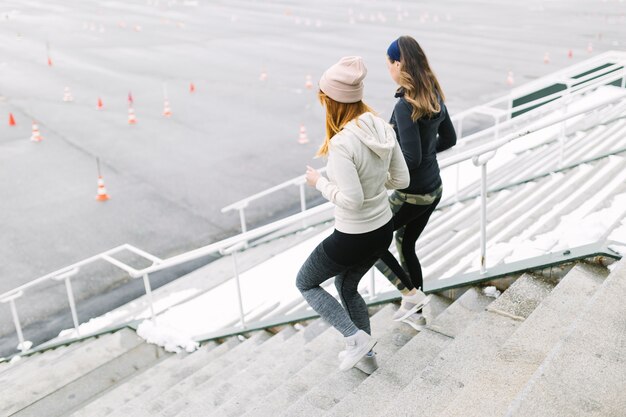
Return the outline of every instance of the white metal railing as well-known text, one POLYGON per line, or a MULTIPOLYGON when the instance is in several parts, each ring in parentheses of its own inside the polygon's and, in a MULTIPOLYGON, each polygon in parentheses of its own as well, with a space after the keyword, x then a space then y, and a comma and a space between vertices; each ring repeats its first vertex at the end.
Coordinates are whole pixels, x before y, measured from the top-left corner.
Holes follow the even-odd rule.
MULTIPOLYGON (((560 99, 566 101, 600 87, 621 79, 623 89, 626 78, 626 53, 608 52, 585 62, 585 66, 575 66, 551 76, 542 77, 541 81, 544 88, 557 83, 567 86, 564 90, 524 103, 513 108, 513 92, 482 105, 457 113, 451 117, 452 121, 456 126, 457 140, 464 139, 460 143, 463 147, 482 138, 489 137, 498 138, 501 131, 511 128, 535 117, 537 113, 526 112, 523 117, 511 119, 511 114, 515 112, 526 111, 535 107, 542 112, 553 111, 556 106, 565 107, 567 103, 555 102, 560 99), (464 120, 474 115, 485 115, 493 118, 494 125, 463 138, 462 134, 464 120), (578 78, 572 78, 577 73, 598 65, 607 60, 619 61, 602 69, 578 78)), ((231 204, 221 209, 222 214, 234 210, 239 212, 241 231, 246 233, 247 229, 245 210, 250 203, 277 192, 293 186, 298 186, 300 190, 300 204, 302 213, 306 210, 305 182, 305 175, 301 175, 231 204)), ((457 179, 455 183, 455 195, 458 191, 458 180, 459 172, 457 169, 457 179)), ((527 90, 522 96, 532 92, 527 90)))
MULTIPOLYGON (((70 278, 76 275, 82 266, 101 260, 105 261, 127 272, 133 278, 143 278, 152 320, 156 321, 149 278, 149 274, 215 253, 232 256, 234 273, 237 286, 241 327, 246 328, 243 305, 239 283, 239 274, 237 264, 237 253, 246 249, 248 241, 262 237, 311 218, 332 209, 332 203, 325 203, 291 216, 223 240, 164 260, 139 249, 131 245, 125 244, 65 267, 0 295, 0 303, 9 303, 19 341, 18 349, 24 352, 30 349, 25 343, 15 302, 15 300, 21 298, 26 290, 50 280, 65 281, 68 299, 76 332, 80 334, 74 298, 70 278), (149 267, 137 269, 113 257, 113 255, 124 250, 128 250, 152 262, 149 267)), ((559 123, 564 124, 568 120, 622 100, 625 96, 616 96, 601 101, 577 111, 566 111, 559 117, 537 123, 523 131, 510 133, 500 138, 495 133, 494 140, 454 154, 443 153, 439 164, 441 169, 471 160, 474 165, 481 168, 481 213, 480 217, 481 243, 480 253, 481 265, 481 273, 486 272, 486 200, 487 164, 495 155, 498 149, 512 141, 559 123)), ((372 274, 370 278, 370 295, 374 296, 375 291, 372 274)), ((616 79, 622 76, 622 88, 626 75, 626 68, 616 79)), ((568 102, 561 104, 566 107, 568 102)))

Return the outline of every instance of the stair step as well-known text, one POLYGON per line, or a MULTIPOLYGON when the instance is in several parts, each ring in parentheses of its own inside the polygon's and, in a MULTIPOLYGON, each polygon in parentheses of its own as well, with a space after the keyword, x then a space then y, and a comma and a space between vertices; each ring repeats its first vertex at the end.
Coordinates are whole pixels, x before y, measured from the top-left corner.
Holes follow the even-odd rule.
POLYGON ((69 417, 79 417, 83 416, 96 417, 104 417, 125 404, 141 396, 144 401, 158 394, 203 366, 209 361, 228 351, 233 346, 233 342, 219 345, 211 342, 201 346, 198 350, 190 354, 182 353, 170 356, 144 372, 118 385, 75 412, 69 417))
POLYGON ((516 417, 525 417, 541 415, 548 415, 552 417, 564 417, 588 415, 608 417, 623 416, 625 408, 624 383, 626 372, 626 303, 626 259, 622 259, 569 328, 563 338, 556 344, 520 393, 507 410, 507 416, 516 417))
MULTIPOLYGON (((337 354, 344 348, 344 340, 340 333, 333 328, 328 330, 332 332, 333 341, 318 347, 313 347, 312 343, 307 346, 314 350, 307 361, 301 362, 300 371, 283 380, 281 385, 265 396, 243 415, 256 417, 275 416, 281 412, 329 375, 337 370, 338 364, 337 354)), ((382 333, 388 326, 395 308, 393 305, 388 305, 372 316, 370 323, 373 336, 382 333)), ((365 379, 366 375, 359 371, 351 370, 357 378, 365 379)), ((305 347, 303 356, 307 356, 305 347)))
POLYGON ((73 350, 93 342, 98 343, 96 338, 91 338, 69 345, 60 346, 54 349, 47 350, 33 355, 24 357, 13 363, 7 363, 8 367, 0 375, 0 392, 12 381, 16 380, 16 375, 24 376, 32 373, 36 374, 40 372, 44 369, 48 370, 52 363, 56 362, 59 357, 73 350))
POLYGON ((153 416, 157 415, 166 409, 173 403, 178 400, 187 396, 189 392, 219 372, 225 367, 237 361, 251 351, 258 345, 262 343, 272 336, 266 331, 261 331, 255 333, 248 339, 231 349, 226 353, 211 361, 201 368, 184 378, 173 383, 167 390, 163 391, 157 396, 146 400, 141 396, 128 403, 123 407, 110 414, 112 416, 130 417, 149 416, 153 416))
MULTIPOLYGON (((314 387, 310 391, 284 411, 281 415, 286 417, 297 415, 301 417, 313 417, 318 416, 332 408, 361 383, 363 378, 358 371, 342 372, 337 370, 326 379, 314 387)), ((402 322, 396 322, 389 320, 388 327, 382 336, 378 338, 378 342, 375 348, 379 367, 384 367, 397 351, 409 342, 418 332, 409 325, 402 322)), ((431 301, 423 313, 430 322, 450 305, 452 301, 433 295, 431 301)))
MULTIPOLYGON (((383 413, 363 414, 365 416, 394 416, 409 414, 416 417, 436 415, 462 391, 463 387, 471 381, 486 368, 499 348, 552 290, 554 283, 525 274, 517 280, 498 298, 494 301, 468 325, 464 331, 432 360, 421 372, 415 373, 413 380, 395 397, 403 399, 389 405, 383 413)), ((410 362, 405 366, 412 367, 410 362)))
POLYGON ((226 401, 229 397, 233 389, 237 389, 248 380, 255 380, 261 377, 270 369, 276 366, 276 361, 294 350, 301 349, 305 341, 303 337, 291 326, 286 327, 246 356, 248 358, 241 358, 204 383, 198 386, 184 398, 171 405, 162 415, 199 415, 208 414, 226 401))
POLYGON ((601 285, 606 275, 606 269, 582 264, 578 264, 566 275, 550 294, 528 317, 491 360, 488 367, 478 374, 475 379, 465 386, 462 393, 438 417, 453 417, 466 414, 487 417, 499 417, 505 415, 508 405, 533 374, 552 348, 563 335, 568 326, 579 314, 592 296, 601 285))
POLYGON ((484 296, 478 288, 470 288, 448 307, 445 299, 435 296, 426 308, 426 312, 439 302, 446 309, 430 322, 426 328, 399 350, 395 354, 384 366, 380 368, 368 378, 353 392, 347 395, 325 415, 340 417, 361 417, 367 415, 378 415, 391 401, 395 401, 398 392, 408 385, 418 371, 428 364, 438 353, 454 340, 454 337, 463 332, 467 325, 491 303, 493 299, 484 296))
POLYGON ((136 371, 150 365, 163 356, 162 352, 154 346, 148 345, 131 330, 124 329, 115 333, 103 336, 85 345, 61 355, 52 366, 55 372, 46 372, 46 377, 42 379, 41 375, 30 375, 28 379, 22 379, 3 391, 2 395, 8 399, 1 405, 0 413, 11 415, 44 415, 52 417, 63 414, 136 371))
POLYGON ((281 365, 272 370, 259 379, 249 381, 235 392, 232 397, 213 413, 214 415, 225 416, 242 415, 258 401, 262 401, 265 396, 287 379, 304 367, 317 356, 318 352, 328 344, 336 344, 337 332, 325 321, 318 319, 306 327, 302 333, 306 343, 299 351, 295 351, 282 359, 281 365))

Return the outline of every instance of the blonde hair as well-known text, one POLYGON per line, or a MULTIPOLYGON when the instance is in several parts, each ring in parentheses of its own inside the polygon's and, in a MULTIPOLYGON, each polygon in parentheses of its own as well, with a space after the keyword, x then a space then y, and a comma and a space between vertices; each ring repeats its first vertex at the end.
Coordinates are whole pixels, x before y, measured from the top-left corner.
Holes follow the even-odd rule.
POLYGON ((416 40, 409 36, 403 36, 398 39, 398 44, 400 51, 400 75, 399 79, 400 89, 404 91, 404 98, 412 106, 412 111, 411 118, 414 122, 423 117, 430 117, 440 112, 441 108, 439 97, 443 102, 445 99, 442 89, 436 77, 430 67, 424 52, 416 40))
POLYGON ((325 141, 316 153, 316 157, 319 157, 328 155, 330 140, 347 125, 351 121, 357 118, 361 115, 367 112, 375 113, 369 106, 362 101, 351 103, 342 103, 334 100, 320 90, 318 94, 318 98, 326 110, 326 134, 325 141))

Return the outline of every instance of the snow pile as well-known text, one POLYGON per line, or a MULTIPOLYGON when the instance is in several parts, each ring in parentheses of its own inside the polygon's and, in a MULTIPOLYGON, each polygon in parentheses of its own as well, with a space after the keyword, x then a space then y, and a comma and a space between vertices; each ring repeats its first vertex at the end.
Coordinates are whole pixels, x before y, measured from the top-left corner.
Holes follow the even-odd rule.
POLYGON ((190 353, 199 348, 199 343, 192 340, 190 336, 179 331, 171 327, 163 325, 156 325, 150 320, 145 320, 137 327, 137 334, 148 342, 162 347, 167 351, 177 353, 179 353, 183 350, 190 353))
POLYGON ((494 286, 488 286, 483 288, 483 294, 488 297, 497 298, 501 295, 501 292, 494 286))

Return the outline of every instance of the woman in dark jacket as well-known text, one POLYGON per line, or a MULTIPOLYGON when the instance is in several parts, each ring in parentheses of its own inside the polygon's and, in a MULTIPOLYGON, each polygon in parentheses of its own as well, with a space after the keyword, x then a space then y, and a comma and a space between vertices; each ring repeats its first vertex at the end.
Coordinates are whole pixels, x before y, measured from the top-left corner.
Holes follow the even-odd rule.
POLYGON ((390 44, 387 53, 387 64, 391 78, 399 86, 395 95, 398 99, 390 121, 394 128, 410 173, 410 184, 406 189, 395 191, 390 198, 397 245, 402 267, 391 253, 387 252, 382 259, 394 273, 385 274, 403 294, 401 306, 393 319, 406 322, 419 330, 426 323, 420 312, 429 299, 422 291, 423 285, 422 269, 415 251, 415 244, 440 200, 442 195, 442 183, 436 153, 450 148, 456 144, 456 134, 444 102, 444 94, 434 74, 422 49, 416 40, 409 36, 402 36, 390 44))

